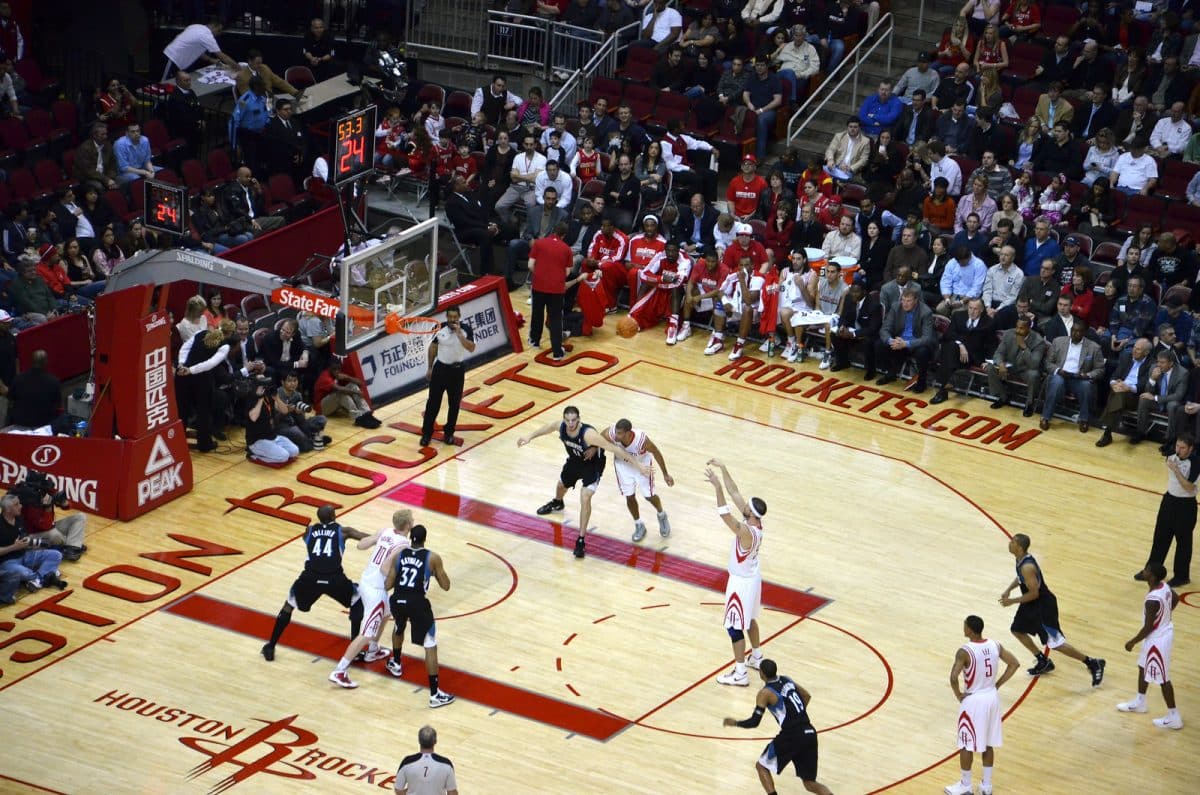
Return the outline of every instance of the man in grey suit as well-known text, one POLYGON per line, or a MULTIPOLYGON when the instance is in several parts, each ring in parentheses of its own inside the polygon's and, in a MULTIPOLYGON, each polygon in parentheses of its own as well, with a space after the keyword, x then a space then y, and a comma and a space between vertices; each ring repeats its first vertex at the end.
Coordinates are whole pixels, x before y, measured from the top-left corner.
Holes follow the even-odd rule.
POLYGON ((1187 371, 1179 364, 1171 351, 1165 349, 1157 352, 1155 365, 1150 371, 1146 390, 1139 395, 1136 433, 1143 437, 1149 429, 1152 413, 1164 413, 1168 415, 1167 440, 1159 449, 1166 456, 1174 452, 1175 444, 1181 412, 1177 410, 1186 400, 1188 389, 1187 371))
POLYGON ((1085 320, 1077 317, 1072 326, 1070 335, 1057 338, 1050 344, 1045 367, 1048 376, 1045 399, 1039 428, 1044 431, 1049 430, 1051 417, 1058 402, 1064 391, 1075 396, 1080 404, 1078 425, 1081 432, 1089 430, 1090 413, 1096 390, 1096 385, 1104 373, 1105 359, 1099 345, 1085 336, 1088 329, 1085 320))
POLYGON ((898 306, 888 311, 883 324, 876 347, 878 359, 884 374, 875 382, 880 386, 895 381, 906 359, 911 357, 916 367, 916 373, 905 388, 918 393, 923 392, 926 388, 928 368, 937 349, 937 339, 932 312, 923 301, 920 287, 914 284, 908 284, 901 294, 898 306))
POLYGON ((532 241, 546 237, 553 233, 558 223, 567 221, 566 211, 556 206, 558 198, 558 189, 552 185, 546 187, 543 194, 544 203, 536 206, 528 215, 524 231, 521 237, 508 242, 504 276, 510 285, 514 284, 513 275, 517 269, 519 261, 528 259, 532 241))
POLYGON ((1015 328, 1005 332, 991 362, 987 367, 987 375, 990 393, 998 397, 990 406, 996 410, 1008 404, 1007 381, 1012 380, 1026 383, 1027 395, 1023 413, 1026 417, 1032 416, 1041 383, 1041 367, 1047 346, 1041 335, 1031 329, 1030 321, 1026 318, 1019 318, 1015 328))

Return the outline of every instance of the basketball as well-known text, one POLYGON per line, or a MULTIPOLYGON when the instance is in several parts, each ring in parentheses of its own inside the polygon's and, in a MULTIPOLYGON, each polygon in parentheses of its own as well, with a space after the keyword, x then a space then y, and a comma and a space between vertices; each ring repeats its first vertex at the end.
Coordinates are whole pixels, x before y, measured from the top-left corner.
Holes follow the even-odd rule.
POLYGON ((627 315, 619 320, 616 325, 616 330, 618 335, 623 338, 632 338, 639 332, 639 325, 635 319, 627 315))

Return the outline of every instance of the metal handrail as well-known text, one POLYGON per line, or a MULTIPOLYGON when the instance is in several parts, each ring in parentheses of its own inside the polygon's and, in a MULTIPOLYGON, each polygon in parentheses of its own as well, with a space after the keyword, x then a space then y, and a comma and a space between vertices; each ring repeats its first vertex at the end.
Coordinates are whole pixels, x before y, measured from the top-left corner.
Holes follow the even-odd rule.
POLYGON ((584 81, 595 76, 603 67, 607 66, 607 76, 615 75, 618 54, 629 45, 625 35, 635 28, 640 28, 640 23, 636 21, 615 31, 600 47, 589 61, 574 71, 553 96, 548 103, 553 111, 559 107, 577 91, 584 81))
POLYGON ((879 19, 876 23, 859 41, 851 52, 846 54, 841 61, 789 119, 787 139, 787 145, 791 145, 848 79, 853 78, 852 106, 856 106, 858 101, 858 87, 859 67, 862 61, 872 55, 876 49, 887 42, 887 72, 891 73, 892 59, 892 49, 895 27, 893 15, 889 12, 879 19), (832 83, 839 73, 844 72, 812 110, 801 121, 801 117, 828 86, 832 83))

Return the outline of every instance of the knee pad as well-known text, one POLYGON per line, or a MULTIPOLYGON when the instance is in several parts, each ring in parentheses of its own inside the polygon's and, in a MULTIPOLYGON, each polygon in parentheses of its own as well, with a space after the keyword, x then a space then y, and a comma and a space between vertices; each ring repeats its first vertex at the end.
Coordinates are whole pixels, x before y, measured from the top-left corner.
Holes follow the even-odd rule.
POLYGON ((727 632, 732 642, 736 643, 744 639, 744 634, 743 630, 731 627, 727 627, 727 632))

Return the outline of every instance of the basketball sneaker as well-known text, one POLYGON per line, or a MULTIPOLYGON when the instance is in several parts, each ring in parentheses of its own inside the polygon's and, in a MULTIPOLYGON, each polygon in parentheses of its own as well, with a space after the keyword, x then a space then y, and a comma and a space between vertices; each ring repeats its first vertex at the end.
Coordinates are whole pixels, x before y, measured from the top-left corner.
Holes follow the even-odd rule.
POLYGON ((1169 714, 1163 717, 1154 719, 1153 724, 1158 727, 1167 729, 1178 730, 1183 728, 1183 722, 1181 718, 1178 714, 1172 715, 1169 714))
POLYGON ((670 320, 666 330, 666 345, 675 345, 678 338, 678 328, 676 320, 670 320))
POLYGON ((832 353, 827 351, 822 357, 819 366, 819 370, 824 370, 829 369, 832 363, 832 353))
POLYGON ((356 688, 358 685, 351 680, 346 672, 336 670, 329 675, 328 680, 333 683, 343 688, 350 689, 356 688))
POLYGON ((682 342, 691 336, 692 331, 690 322, 685 321, 680 328, 676 336, 676 342, 682 342))
POLYGON ((642 541, 646 535, 647 529, 644 522, 640 521, 635 522, 635 528, 632 537, 632 541, 636 543, 642 541))
POLYGON ((456 698, 452 695, 444 692, 439 689, 437 693, 431 696, 429 700, 429 704, 430 708, 438 708, 452 703, 456 698))
POLYGON ((1118 703, 1115 708, 1119 711, 1129 713, 1139 713, 1143 714, 1147 712, 1148 708, 1144 699, 1135 699, 1125 702, 1118 703))
POLYGON ((797 349, 794 341, 789 341, 784 350, 782 356, 783 359, 788 362, 795 362, 797 354, 797 349))
POLYGON ((273 661, 275 657, 275 646, 271 643, 267 643, 260 650, 261 655, 269 662, 273 661))
POLYGON ((579 535, 576 540, 574 548, 574 557, 579 558, 584 558, 586 553, 585 546, 585 538, 583 535, 579 535))
POLYGON ((760 352, 766 353, 769 355, 773 348, 774 338, 769 336, 759 347, 760 352))
POLYGON ((736 341, 728 359, 732 361, 740 359, 743 355, 744 342, 740 341, 736 341))
POLYGON ((402 664, 393 658, 386 663, 386 670, 395 677, 399 678, 403 675, 402 664))
POLYGON ((1039 676, 1046 673, 1052 672, 1055 668, 1055 664, 1047 657, 1041 657, 1033 667, 1027 670, 1027 673, 1032 676, 1039 676))
POLYGON ((1091 674, 1093 687, 1098 687, 1101 683, 1103 679, 1106 663, 1104 659, 1094 658, 1087 666, 1091 674))
POLYGON ((657 514, 660 534, 663 538, 670 537, 671 529, 666 511, 657 514))
POLYGON ((557 499, 553 499, 539 507, 536 511, 537 515, 543 515, 564 510, 564 504, 562 500, 557 499))
POLYGON ((746 671, 739 676, 735 668, 729 672, 716 677, 716 683, 724 685, 745 687, 749 685, 749 675, 746 671))
POLYGON ((960 781, 944 787, 944 792, 947 795, 973 795, 974 791, 973 785, 963 783, 960 781))
POLYGON ((388 658, 391 654, 391 650, 383 647, 378 647, 376 650, 372 651, 368 649, 363 655, 363 661, 369 663, 388 658))
POLYGON ((713 355, 720 352, 724 346, 723 338, 719 338, 714 335, 710 339, 709 343, 704 350, 704 355, 713 355))
POLYGON ((753 654, 749 655, 745 659, 745 665, 749 668, 757 670, 759 669, 764 658, 762 654, 756 650, 753 654))

